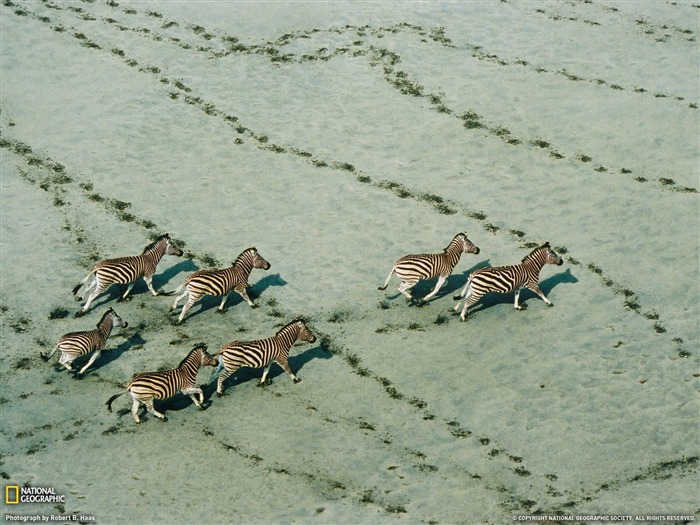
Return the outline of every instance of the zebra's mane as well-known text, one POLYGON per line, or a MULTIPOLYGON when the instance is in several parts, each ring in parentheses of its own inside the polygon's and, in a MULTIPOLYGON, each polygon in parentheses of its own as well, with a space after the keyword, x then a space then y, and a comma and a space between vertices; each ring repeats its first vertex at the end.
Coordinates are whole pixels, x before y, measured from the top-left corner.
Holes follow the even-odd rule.
POLYGON ((201 350, 202 352, 206 351, 207 346, 203 343, 199 343, 201 344, 198 344, 188 353, 186 357, 182 359, 177 368, 180 368, 185 362, 189 360, 194 353, 198 350, 201 350))
POLYGON ((257 250, 254 246, 243 251, 236 259, 233 264, 235 265, 242 261, 247 257, 250 252, 257 252, 257 250))
POLYGON ((280 333, 292 325, 301 322, 305 324, 306 324, 305 320, 301 317, 298 317, 288 323, 284 326, 276 333, 280 333))
POLYGON ((443 253, 447 253, 448 249, 454 244, 458 237, 463 236, 466 238, 466 234, 465 232, 461 232, 454 236, 454 237, 447 247, 446 246, 443 250, 443 253))
POLYGON ((167 233, 160 236, 154 241, 152 242, 144 248, 142 254, 143 254, 152 249, 153 248, 164 239, 169 238, 169 234, 167 233))
POLYGON ((539 246, 531 251, 530 253, 521 260, 521 263, 523 263, 536 252, 544 248, 550 248, 550 243, 546 241, 543 245, 539 246))
POLYGON ((107 316, 114 312, 113 308, 110 307, 102 316, 100 320, 97 324, 97 327, 99 327, 104 321, 107 316))

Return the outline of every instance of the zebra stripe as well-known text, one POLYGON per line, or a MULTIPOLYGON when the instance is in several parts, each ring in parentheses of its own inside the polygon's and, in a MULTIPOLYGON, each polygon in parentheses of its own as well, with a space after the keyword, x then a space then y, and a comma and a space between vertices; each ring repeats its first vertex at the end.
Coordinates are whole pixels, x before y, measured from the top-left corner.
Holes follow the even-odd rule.
POLYGON ((112 412, 111 405, 114 400, 128 391, 133 400, 131 412, 137 424, 141 422, 138 414, 138 410, 141 403, 145 405, 148 412, 163 420, 167 420, 165 415, 155 410, 154 405, 154 399, 165 399, 173 396, 179 391, 191 398, 197 407, 201 409, 204 398, 202 390, 195 386, 197 375, 202 366, 214 366, 218 364, 217 360, 206 351, 206 344, 200 343, 194 347, 180 363, 177 368, 163 371, 137 373, 132 379, 124 391, 111 397, 106 403, 108 410, 112 412))
POLYGON ((68 371, 72 372, 72 363, 77 357, 95 352, 88 362, 78 373, 80 375, 84 374, 88 367, 94 363, 104 348, 107 340, 113 328, 120 326, 126 328, 129 324, 119 317, 117 313, 110 307, 103 315, 97 324, 97 328, 89 331, 82 331, 67 333, 60 338, 57 344, 49 354, 45 355, 40 352, 40 356, 44 361, 48 361, 59 348, 62 351, 59 360, 59 364, 65 366, 68 371))
POLYGON ((127 289, 119 300, 126 300, 138 277, 143 277, 149 289, 154 296, 159 295, 162 291, 157 291, 153 288, 152 279, 157 266, 164 254, 182 256, 184 252, 174 244, 167 233, 166 233, 144 248, 143 253, 138 256, 131 256, 104 260, 96 264, 89 273, 73 290, 76 300, 81 301, 84 297, 77 295, 81 287, 94 275, 94 280, 86 286, 83 294, 87 293, 92 287, 96 288, 90 295, 78 315, 83 315, 88 309, 92 301, 113 284, 128 284, 127 289))
POLYGON ((183 292, 177 296, 170 310, 175 310, 182 299, 189 296, 187 301, 183 307, 177 322, 181 324, 187 312, 201 297, 206 295, 215 296, 223 296, 217 311, 223 313, 228 294, 233 290, 239 294, 252 308, 257 307, 247 294, 248 280, 252 269, 262 269, 267 270, 272 266, 258 253, 257 248, 253 247, 245 250, 239 255, 231 267, 214 270, 199 270, 188 276, 183 284, 178 287, 174 293, 178 293, 184 288, 183 292))
MULTIPOLYGON (((562 265, 564 260, 551 248, 548 242, 534 250, 517 265, 484 268, 474 271, 470 276, 467 283, 461 293, 453 298, 459 300, 466 296, 460 316, 462 321, 466 320, 468 307, 474 304, 484 295, 490 292, 508 293, 515 292, 514 308, 518 310, 523 309, 519 304, 519 295, 522 287, 526 287, 536 293, 549 306, 553 306, 539 287, 539 275, 542 268, 545 264, 562 265)), ((461 300, 455 305, 454 310, 458 312, 461 300)))
POLYGON ((377 289, 385 290, 394 272, 401 281, 398 290, 410 301, 414 300, 409 290, 420 281, 438 277, 438 281, 434 289, 420 301, 427 302, 438 292, 459 261, 462 253, 468 253, 479 254, 481 250, 468 239, 466 233, 458 233, 447 247, 440 253, 409 255, 402 257, 395 263, 384 284, 377 289))
POLYGON ((288 362, 290 347, 298 340, 312 343, 316 342, 316 337, 310 330, 303 319, 296 319, 279 330, 275 336, 269 338, 247 342, 241 341, 234 341, 227 344, 217 352, 219 365, 213 375, 219 374, 217 385, 217 393, 220 397, 223 393, 223 382, 241 367, 261 368, 265 367, 260 381, 260 385, 270 384, 266 380, 268 373, 273 362, 278 363, 295 383, 302 380, 291 371, 288 362))

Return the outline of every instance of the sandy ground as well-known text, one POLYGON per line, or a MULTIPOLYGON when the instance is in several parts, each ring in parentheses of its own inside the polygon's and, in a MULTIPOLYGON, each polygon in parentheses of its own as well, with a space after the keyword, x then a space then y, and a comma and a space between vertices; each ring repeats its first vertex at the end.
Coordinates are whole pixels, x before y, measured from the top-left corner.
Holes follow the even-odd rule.
MULTIPOLYGON (((522 514, 699 515, 700 297, 698 6, 691 2, 326 2, 6 2, 0 7, 2 172, 0 319, 2 323, 1 468, 5 486, 53 487, 66 503, 4 505, 3 515, 77 516, 79 522, 116 523, 505 523, 522 514), (110 414, 103 404, 138 372, 174 367, 199 340, 214 351, 231 340, 266 338, 299 314, 307 319, 319 341, 295 346, 289 363, 304 381, 296 385, 277 367, 270 387, 256 388, 260 370, 241 370, 220 399, 206 386, 207 409, 200 411, 182 394, 156 405, 170 418, 164 423, 147 414, 137 427, 122 396, 110 414), (231 295, 225 315, 215 314, 218 298, 203 299, 180 327, 168 311, 172 297, 152 297, 141 281, 129 302, 117 302, 118 286, 103 294, 81 319, 70 291, 98 260, 140 253, 152 238, 167 231, 185 251, 185 258, 164 257, 153 281, 170 292, 196 269, 228 266, 243 249, 255 245, 273 268, 250 275, 256 310, 231 295), (453 296, 474 268, 518 263, 533 247, 550 240, 566 264, 542 269, 541 284, 555 308, 524 291, 525 311, 515 312, 511 295, 487 296, 463 324, 452 312, 453 296), (461 230, 481 249, 480 255, 464 255, 440 294, 424 307, 410 306, 396 291, 396 277, 385 292, 377 290, 400 255, 440 251, 461 230), (66 332, 91 329, 110 305, 131 325, 113 332, 106 351, 80 381, 38 358, 66 332)), ((430 281, 415 287, 417 297, 433 289, 430 281)))

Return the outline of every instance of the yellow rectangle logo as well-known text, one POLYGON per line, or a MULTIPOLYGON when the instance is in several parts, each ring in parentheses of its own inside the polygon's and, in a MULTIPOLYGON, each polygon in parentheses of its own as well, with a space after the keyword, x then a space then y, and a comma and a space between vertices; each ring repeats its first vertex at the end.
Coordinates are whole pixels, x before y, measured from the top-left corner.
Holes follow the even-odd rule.
POLYGON ((15 504, 19 504, 20 494, 20 490, 19 486, 5 486, 5 503, 8 505, 15 504))

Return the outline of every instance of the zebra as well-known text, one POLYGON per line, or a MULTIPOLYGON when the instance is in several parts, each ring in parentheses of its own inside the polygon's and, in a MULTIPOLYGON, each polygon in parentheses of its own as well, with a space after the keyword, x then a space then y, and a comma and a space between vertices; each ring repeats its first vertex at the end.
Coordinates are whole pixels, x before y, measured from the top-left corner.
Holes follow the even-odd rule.
POLYGON ((223 382, 241 367, 265 368, 259 383, 260 387, 270 383, 267 376, 273 362, 278 363, 296 384, 302 380, 292 372, 288 362, 290 348, 298 340, 313 343, 317 340, 303 318, 297 318, 286 325, 277 332, 275 336, 269 338, 247 342, 241 341, 234 341, 225 345, 214 355, 218 357, 218 366, 212 376, 218 375, 217 392, 218 396, 223 395, 223 382))
POLYGON ((459 311, 461 300, 466 296, 460 316, 462 321, 466 321, 468 307, 474 304, 484 295, 490 292, 508 293, 515 291, 514 308, 521 311, 523 307, 519 305, 519 295, 522 287, 527 287, 541 297, 550 308, 553 304, 540 289, 538 284, 540 271, 545 264, 551 264, 560 266, 564 263, 562 259, 551 247, 548 241, 534 250, 523 259, 520 264, 516 265, 497 267, 489 267, 476 270, 471 274, 462 292, 453 298, 458 301, 454 308, 454 312, 459 311))
POLYGON ((177 323, 182 323, 186 313, 194 304, 197 300, 206 295, 223 296, 217 311, 222 314, 230 290, 236 291, 253 309, 257 306, 249 297, 247 293, 249 275, 253 269, 260 269, 269 270, 271 266, 258 252, 254 246, 243 251, 237 258, 232 266, 224 269, 206 270, 198 270, 187 277, 183 284, 178 287, 173 293, 177 294, 184 288, 183 292, 177 296, 170 310, 175 310, 182 299, 189 296, 180 313, 177 323))
POLYGON ((154 399, 165 399, 173 396, 179 391, 190 397, 199 409, 203 409, 204 396, 203 391, 194 385, 201 366, 216 366, 219 362, 206 351, 207 347, 206 343, 198 343, 180 363, 177 368, 163 371, 137 373, 123 391, 111 397, 106 403, 108 410, 112 411, 111 405, 114 400, 128 391, 134 401, 131 411, 136 423, 141 423, 138 413, 141 402, 146 406, 147 411, 166 422, 168 417, 154 409, 154 399))
POLYGON ((68 333, 62 336, 51 352, 47 355, 40 352, 40 356, 44 361, 48 361, 59 348, 62 351, 59 360, 59 364, 65 366, 68 371, 73 372, 72 363, 77 357, 95 352, 87 364, 78 372, 78 376, 84 374, 88 367, 94 363, 104 348, 107 340, 113 328, 120 326, 124 328, 128 327, 128 323, 121 318, 111 307, 103 315, 97 324, 97 328, 89 331, 81 331, 68 333))
POLYGON ((92 301, 111 285, 116 283, 123 284, 128 284, 127 289, 121 297, 120 301, 126 300, 137 279, 142 276, 153 296, 163 294, 162 290, 156 291, 151 282, 157 266, 164 254, 182 256, 184 251, 177 247, 166 233, 144 248, 142 254, 138 256, 130 256, 104 260, 96 264, 89 273, 72 291, 78 302, 84 298, 77 295, 81 287, 94 275, 94 280, 85 287, 84 294, 94 286, 95 290, 91 293, 82 309, 78 312, 78 316, 84 315, 88 309, 92 301))
POLYGON ((401 258, 395 263, 384 284, 377 289, 385 291, 393 274, 397 275, 401 281, 398 290, 410 301, 414 300, 409 290, 421 280, 439 277, 435 289, 418 302, 424 303, 431 299, 438 292, 452 272, 463 253, 479 254, 481 250, 469 240, 466 233, 458 233, 442 253, 408 255, 401 258))

